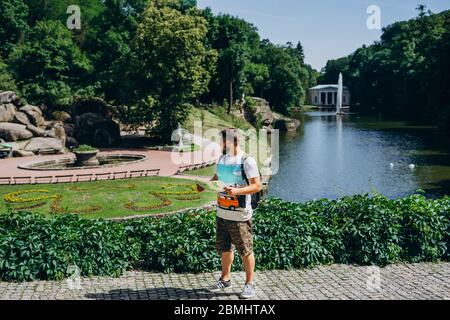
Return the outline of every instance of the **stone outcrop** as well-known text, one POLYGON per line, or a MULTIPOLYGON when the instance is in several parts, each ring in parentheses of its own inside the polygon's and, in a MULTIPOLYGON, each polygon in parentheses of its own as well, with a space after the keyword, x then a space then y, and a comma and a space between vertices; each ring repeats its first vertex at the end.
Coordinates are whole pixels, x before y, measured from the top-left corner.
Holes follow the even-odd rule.
POLYGON ((296 131, 300 125, 300 120, 287 117, 284 116, 276 113, 274 113, 274 120, 273 125, 274 129, 277 129, 281 131, 296 131))
POLYGON ((7 104, 15 101, 16 99, 17 101, 17 95, 12 91, 3 91, 5 92, 0 92, 0 104, 7 104))
POLYGON ((300 120, 287 117, 276 113, 272 111, 269 104, 267 100, 261 98, 253 97, 253 101, 255 102, 255 106, 245 106, 245 118, 251 123, 256 126, 258 126, 268 130, 277 129, 281 131, 296 131, 300 125, 300 120))
POLYGON ((31 125, 31 123, 28 118, 28 116, 23 112, 19 111, 15 113, 14 116, 13 122, 24 125, 31 125))
POLYGON ((17 150, 13 150, 13 157, 26 157, 33 156, 34 154, 33 152, 24 150, 23 149, 19 149, 17 150))
POLYGON ((28 118, 33 125, 38 127, 41 126, 45 125, 45 120, 42 114, 42 110, 38 107, 30 105, 25 105, 19 109, 19 111, 24 112, 28 117, 28 118))
POLYGON ((18 98, 13 91, 0 92, 0 138, 6 142, 14 144, 13 156, 28 156, 32 153, 51 152, 64 152, 64 147, 75 147, 82 143, 100 147, 111 147, 120 141, 120 131, 119 124, 112 119, 111 109, 104 100, 97 98, 81 99, 76 101, 73 105, 70 113, 66 111, 57 111, 47 110, 45 106, 35 106, 28 104, 22 99, 18 98))
POLYGON ((12 141, 23 140, 29 139, 33 137, 33 135, 30 131, 26 129, 26 126, 19 124, 7 122, 1 122, 0 125, 0 138, 8 142, 12 141))
POLYGON ((11 122, 14 120, 14 116, 16 112, 17 111, 15 106, 13 104, 9 103, 8 104, 0 105, 0 122, 11 122))
POLYGON ((37 138, 32 138, 31 140, 26 146, 24 150, 27 151, 34 152, 32 153, 38 154, 44 151, 47 152, 52 152, 57 153, 63 151, 64 147, 60 139, 54 138, 45 138, 35 137, 37 138))
POLYGON ((71 121, 72 119, 71 115, 67 112, 63 111, 54 111, 52 114, 53 119, 56 121, 67 123, 71 121))
POLYGON ((71 137, 76 139, 79 143, 92 145, 99 147, 109 147, 117 144, 120 140, 120 128, 118 123, 112 120, 112 114, 110 109, 106 103, 102 99, 96 98, 86 99, 77 101, 72 108, 72 116, 74 123, 73 129, 74 133, 71 137))

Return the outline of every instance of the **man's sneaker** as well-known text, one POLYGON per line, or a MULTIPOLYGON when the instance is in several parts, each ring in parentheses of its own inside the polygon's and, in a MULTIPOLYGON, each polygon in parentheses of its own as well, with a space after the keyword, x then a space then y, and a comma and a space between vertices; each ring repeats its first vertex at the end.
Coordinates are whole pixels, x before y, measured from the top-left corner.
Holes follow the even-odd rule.
POLYGON ((248 299, 253 298, 256 294, 256 289, 254 285, 250 283, 246 283, 244 287, 244 289, 240 296, 240 298, 244 299, 248 299))
POLYGON ((214 285, 209 288, 210 291, 213 292, 222 291, 226 289, 231 288, 232 284, 231 285, 231 280, 225 281, 221 280, 223 279, 221 277, 214 285))

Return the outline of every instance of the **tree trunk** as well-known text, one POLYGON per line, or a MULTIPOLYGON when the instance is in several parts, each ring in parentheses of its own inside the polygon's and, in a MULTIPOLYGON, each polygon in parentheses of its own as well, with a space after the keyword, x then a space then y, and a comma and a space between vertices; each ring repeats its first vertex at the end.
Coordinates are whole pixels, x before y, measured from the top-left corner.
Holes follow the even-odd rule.
POLYGON ((230 114, 231 112, 232 107, 233 103, 233 80, 230 80, 229 85, 230 86, 229 89, 230 96, 228 97, 230 98, 229 101, 228 112, 226 113, 230 114))

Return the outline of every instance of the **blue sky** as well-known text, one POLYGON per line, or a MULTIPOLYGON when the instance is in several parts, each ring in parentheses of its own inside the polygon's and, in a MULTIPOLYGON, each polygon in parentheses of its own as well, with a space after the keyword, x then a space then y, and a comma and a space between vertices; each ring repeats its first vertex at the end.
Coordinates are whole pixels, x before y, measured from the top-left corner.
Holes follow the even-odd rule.
POLYGON ((267 38, 276 43, 282 44, 289 41, 295 43, 299 40, 303 44, 307 62, 319 70, 325 65, 327 60, 341 57, 351 53, 363 44, 371 44, 381 36, 381 30, 369 30, 365 24, 370 14, 366 13, 368 6, 373 5, 379 6, 381 10, 381 25, 385 26, 395 21, 406 20, 414 17, 418 14, 415 9, 418 3, 424 4, 434 12, 450 9, 450 1, 443 0, 340 0, 225 0, 197 0, 200 8, 210 7, 214 13, 226 13, 241 17, 252 23, 257 27, 262 38, 267 38))

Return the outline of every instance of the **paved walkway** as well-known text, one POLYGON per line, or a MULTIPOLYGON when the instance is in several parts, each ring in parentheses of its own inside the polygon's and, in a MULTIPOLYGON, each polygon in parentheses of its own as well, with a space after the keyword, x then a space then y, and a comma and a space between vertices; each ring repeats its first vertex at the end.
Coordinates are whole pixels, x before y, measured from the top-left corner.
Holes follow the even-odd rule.
POLYGON ((50 170, 40 171, 21 169, 18 166, 35 162, 52 160, 64 158, 72 158, 73 154, 47 155, 18 158, 9 158, 1 160, 1 171, 0 176, 19 177, 36 177, 60 175, 89 174, 98 174, 116 171, 146 170, 155 169, 160 169, 160 176, 172 176, 177 172, 180 166, 186 165, 197 164, 211 161, 216 159, 206 152, 185 153, 183 162, 175 163, 171 157, 171 152, 167 151, 160 151, 141 149, 124 149, 120 150, 108 149, 102 149, 100 155, 113 154, 138 154, 148 156, 145 160, 129 164, 124 164, 106 168, 97 168, 78 170, 50 170))
POLYGON ((100 155, 117 154, 137 154, 146 156, 146 160, 128 164, 123 164, 112 167, 104 168, 97 168, 77 170, 49 170, 41 171, 29 170, 18 168, 18 166, 40 161, 54 160, 64 158, 73 158, 74 154, 42 155, 20 158, 7 158, 1 160, 1 171, 0 176, 5 177, 29 177, 33 178, 37 177, 61 175, 92 174, 100 174, 115 171, 124 171, 143 170, 160 169, 160 176, 173 176, 178 170, 182 166, 198 164, 205 162, 215 161, 220 153, 220 146, 216 143, 207 140, 197 136, 192 135, 193 142, 198 145, 202 145, 203 150, 195 152, 185 152, 181 157, 175 156, 174 159, 171 151, 163 151, 151 150, 144 148, 115 148, 111 149, 105 148, 100 148, 100 155))
MULTIPOLYGON (((426 263, 422 264, 399 264, 380 269, 375 268, 340 265, 323 266, 306 270, 278 271, 256 272, 256 283, 259 289, 257 299, 383 299, 450 299, 450 263, 439 263, 435 264, 426 263), (379 287, 377 287, 377 269, 379 273, 379 287)), ((95 277, 91 279, 81 279, 79 288, 69 289, 68 281, 40 281, 25 283, 12 283, 0 282, 0 299, 163 299, 237 299, 243 285, 244 275, 241 271, 233 274, 234 287, 227 292, 214 294, 204 289, 218 277, 219 273, 191 274, 166 274, 137 271, 131 271, 119 278, 95 277)))

